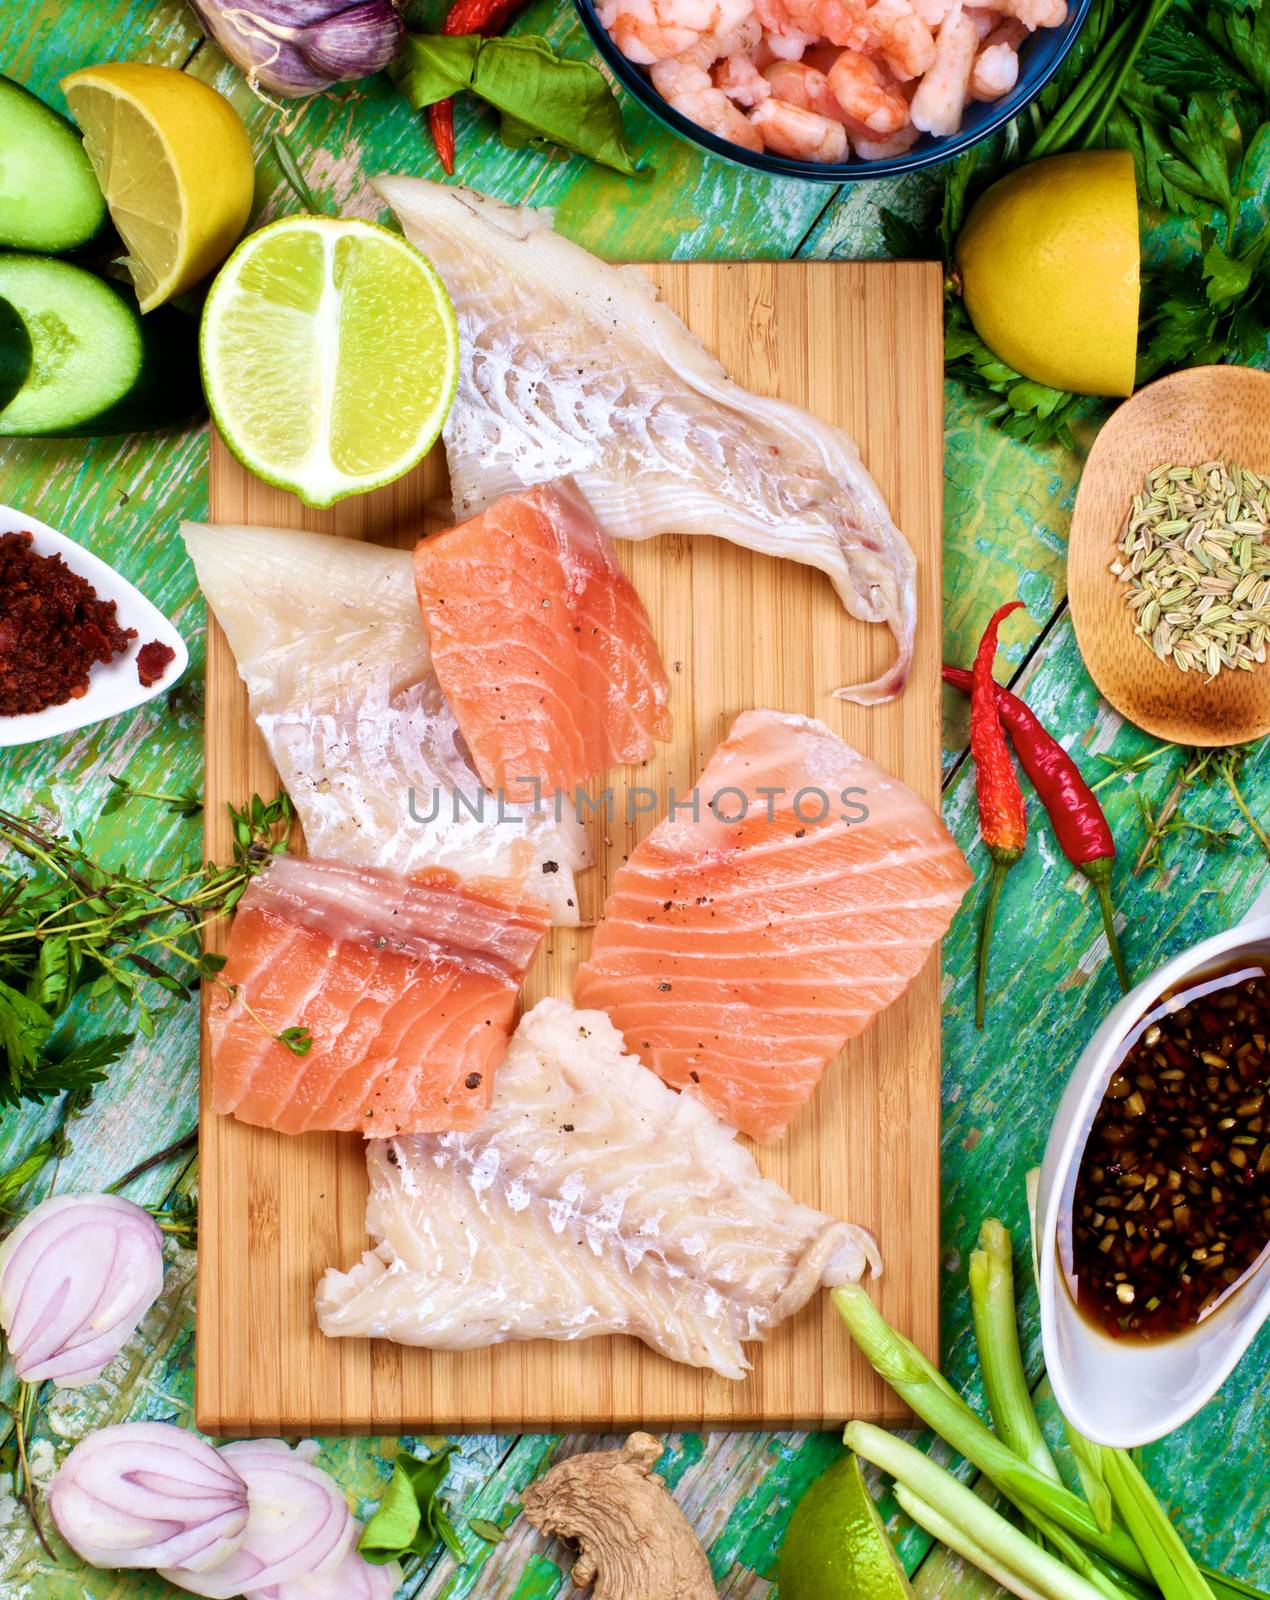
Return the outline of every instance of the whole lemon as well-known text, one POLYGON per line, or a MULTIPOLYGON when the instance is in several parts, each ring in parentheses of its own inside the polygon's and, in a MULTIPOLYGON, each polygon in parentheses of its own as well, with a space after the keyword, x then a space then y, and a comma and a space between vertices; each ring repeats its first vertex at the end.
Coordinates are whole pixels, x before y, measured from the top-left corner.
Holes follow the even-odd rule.
POLYGON ((967 311, 979 337, 1002 360, 1027 377, 1052 387, 1090 395, 1128 396, 1133 390, 1138 335, 1140 246, 1133 158, 1128 151, 1102 150, 1063 154, 1027 163, 993 184, 973 206, 957 241, 956 255, 967 311))
POLYGON ((807 1490, 791 1518, 779 1558, 780 1600, 913 1600, 913 1591, 895 1553, 863 1479, 858 1458, 851 1453, 833 1465, 807 1490))

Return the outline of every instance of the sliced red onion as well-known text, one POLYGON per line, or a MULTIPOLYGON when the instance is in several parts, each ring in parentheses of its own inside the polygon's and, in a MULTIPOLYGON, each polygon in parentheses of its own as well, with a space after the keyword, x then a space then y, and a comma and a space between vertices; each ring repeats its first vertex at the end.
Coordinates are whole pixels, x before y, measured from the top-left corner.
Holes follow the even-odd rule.
POLYGON ((315 94, 338 82, 366 77, 387 65, 400 51, 406 30, 394 0, 251 0, 189 0, 204 29, 246 74, 251 85, 285 96, 301 97, 315 94))
POLYGON ((242 1540, 248 1521, 248 1487, 230 1462, 195 1434, 166 1423, 129 1423, 102 1428, 77 1444, 48 1485, 48 1506, 58 1531, 84 1561, 103 1568, 147 1568, 165 1565, 214 1566, 232 1554, 242 1540))
MULTIPOLYGON (((274 1585, 266 1589, 252 1591, 247 1600, 391 1600, 404 1578, 398 1562, 373 1566, 361 1556, 355 1547, 350 1547, 343 1560, 336 1566, 319 1575, 274 1585)), ((354 1522, 354 1543, 360 1538, 361 1524, 354 1522)))
POLYGON ((123 1347, 161 1291, 163 1275, 162 1234, 150 1214, 128 1201, 112 1195, 52 1197, 31 1211, 0 1246, 0 1316, 17 1376, 27 1382, 53 1381, 68 1389, 94 1380, 123 1347))
POLYGON ((186 1565, 174 1563, 162 1569, 162 1575, 176 1585, 210 1600, 223 1600, 325 1573, 342 1563, 356 1534, 356 1525, 341 1490, 330 1476, 279 1440, 248 1440, 222 1447, 218 1454, 246 1481, 249 1498, 248 1522, 240 1547, 214 1570, 191 1571, 186 1565))

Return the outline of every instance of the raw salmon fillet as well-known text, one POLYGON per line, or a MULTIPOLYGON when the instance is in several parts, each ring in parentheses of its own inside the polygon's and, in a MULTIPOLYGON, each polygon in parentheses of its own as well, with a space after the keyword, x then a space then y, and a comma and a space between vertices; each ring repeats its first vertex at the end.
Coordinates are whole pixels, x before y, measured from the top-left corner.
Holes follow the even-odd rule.
POLYGON ((414 566, 418 598, 430 636, 433 667, 484 785, 513 801, 538 800, 542 793, 567 792, 614 764, 643 762, 670 733, 669 685, 644 607, 584 498, 570 479, 501 498, 478 515, 416 546, 414 566))
POLYGON ((233 995, 209 1008, 213 1108, 250 1123, 292 1133, 322 1129, 356 1130, 368 1136, 474 1127, 489 1108, 495 1074, 510 1034, 519 986, 549 922, 544 902, 510 899, 504 884, 466 881, 441 868, 411 878, 330 861, 281 856, 245 891, 234 919, 223 976, 233 995), (298 1055, 271 1036, 291 1027, 307 1027, 314 1041, 306 1054, 298 1055))
POLYGON ((606 1010, 633 1050, 668 1083, 699 1096, 728 1122, 763 1142, 778 1138, 810 1096, 830 1058, 910 985, 945 932, 972 879, 964 857, 934 811, 909 788, 855 751, 818 720, 754 710, 739 717, 698 780, 695 818, 687 798, 641 842, 615 876, 589 960, 578 970, 574 992, 578 1005, 606 1010))
POLYGON ((376 1246, 346 1272, 332 1269, 320 1280, 316 1300, 319 1324, 326 1335, 380 1338, 442 1350, 467 1350, 511 1340, 572 1340, 617 1333, 633 1335, 670 1358, 740 1379, 749 1366, 744 1343, 762 1338, 819 1291, 881 1270, 877 1246, 869 1232, 804 1205, 760 1173, 751 1154, 705 1107, 673 1092, 628 1053, 607 1017, 546 998, 522 1019, 501 1067, 490 1112, 476 1131, 373 1141, 366 1147, 371 1185, 366 1224, 376 1246))

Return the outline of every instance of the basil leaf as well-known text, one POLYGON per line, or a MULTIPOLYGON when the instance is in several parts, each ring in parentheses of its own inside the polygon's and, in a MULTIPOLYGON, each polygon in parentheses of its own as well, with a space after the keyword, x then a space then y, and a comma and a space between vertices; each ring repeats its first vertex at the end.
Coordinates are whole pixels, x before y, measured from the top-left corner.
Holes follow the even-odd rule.
POLYGON ((466 1554, 438 1494, 449 1471, 449 1460, 455 1449, 451 1444, 432 1457, 420 1458, 401 1450, 395 1459, 392 1478, 377 1510, 365 1526, 357 1549, 371 1564, 384 1564, 408 1555, 426 1556, 440 1539, 460 1562, 466 1554))
POLYGON ((543 38, 535 36, 485 39, 476 35, 450 36, 409 34, 402 54, 389 72, 417 111, 460 92, 471 92, 500 112, 502 140, 514 149, 529 144, 556 144, 630 177, 638 172, 627 147, 618 104, 604 75, 592 64, 560 57, 543 38))

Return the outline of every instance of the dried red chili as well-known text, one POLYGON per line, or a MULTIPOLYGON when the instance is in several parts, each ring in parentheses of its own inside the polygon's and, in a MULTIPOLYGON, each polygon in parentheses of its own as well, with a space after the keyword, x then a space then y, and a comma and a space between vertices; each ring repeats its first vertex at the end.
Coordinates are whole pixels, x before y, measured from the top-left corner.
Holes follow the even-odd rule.
POLYGON ((0 715, 13 716, 33 713, 86 694, 93 664, 105 664, 127 649, 136 631, 119 626, 115 602, 101 599, 88 581, 65 565, 61 557, 37 554, 29 531, 0 534, 0 715))
MULTIPOLYGON (((456 0, 446 17, 441 30, 443 36, 465 36, 478 33, 486 37, 499 36, 526 0, 456 0)), ((453 116, 453 98, 448 98, 428 106, 429 127, 443 168, 447 175, 453 175, 455 158, 455 138, 453 116)))
POLYGON ((175 651, 169 646, 159 641, 152 641, 142 646, 137 656, 136 665, 141 686, 149 688, 160 681, 175 658, 175 651))
POLYGON ((1022 604, 1016 600, 999 608, 990 619, 978 649, 972 675, 971 751, 976 767, 981 836, 991 859, 992 867, 978 950, 976 993, 976 1027, 984 1025, 988 954, 999 896, 1007 871, 1022 857, 1027 837, 1026 807, 1007 744, 997 704, 996 684, 992 674, 1000 622, 1022 604))
MULTIPOLYGON (((1122 990, 1127 993, 1131 985, 1114 924, 1112 873, 1116 850, 1111 830, 1099 801, 1085 781, 1076 763, 1025 702, 1000 685, 995 690, 998 711, 1022 764, 1047 811, 1056 836, 1068 860, 1092 883, 1097 893, 1110 950, 1122 990)), ((943 680, 969 693, 973 684, 970 671, 944 665, 943 680)))

